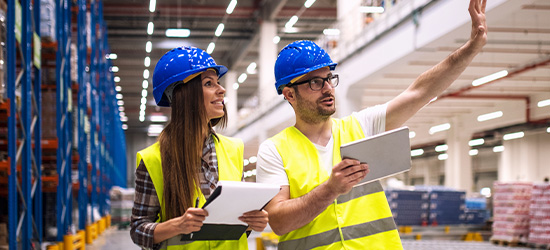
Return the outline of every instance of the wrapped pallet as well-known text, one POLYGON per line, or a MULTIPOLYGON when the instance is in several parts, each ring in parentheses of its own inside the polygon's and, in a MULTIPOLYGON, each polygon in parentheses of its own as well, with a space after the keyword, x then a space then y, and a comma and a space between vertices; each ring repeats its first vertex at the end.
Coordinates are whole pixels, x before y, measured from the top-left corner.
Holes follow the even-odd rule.
POLYGON ((534 184, 530 204, 529 218, 530 216, 530 226, 528 239, 528 243, 537 246, 550 246, 550 184, 546 183, 547 184, 534 184))
POLYGON ((128 189, 116 186, 111 188, 110 193, 111 209, 111 223, 114 225, 118 225, 119 228, 123 228, 127 227, 130 223, 130 219, 132 211, 134 200, 135 193, 135 189, 131 188, 128 189))
POLYGON ((521 243, 525 243, 529 234, 529 225, 530 219, 529 210, 531 202, 531 195, 533 187, 532 183, 527 183, 515 182, 511 183, 495 182, 493 187, 494 193, 493 199, 494 201, 494 209, 493 214, 494 221, 492 229, 493 229, 493 236, 491 237, 491 241, 496 242, 496 241, 505 242, 511 245, 521 243))

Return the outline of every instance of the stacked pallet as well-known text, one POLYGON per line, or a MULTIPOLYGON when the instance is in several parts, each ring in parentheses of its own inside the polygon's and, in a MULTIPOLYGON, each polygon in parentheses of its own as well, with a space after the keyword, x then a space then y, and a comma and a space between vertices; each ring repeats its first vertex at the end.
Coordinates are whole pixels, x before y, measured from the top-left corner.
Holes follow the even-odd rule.
POLYGON ((429 219, 428 223, 431 225, 454 225, 461 224, 465 223, 465 197, 466 195, 464 191, 442 190, 432 190, 429 194, 430 205, 429 206, 429 219))
POLYGON ((495 182, 493 187, 494 193, 493 199, 494 201, 494 213, 493 234, 491 241, 498 243, 499 242, 504 242, 510 245, 521 243, 525 243, 529 234, 530 213, 531 195, 533 187, 532 183, 522 183, 518 182, 512 183, 507 183, 495 182))
POLYGON ((546 246, 550 247, 550 184, 534 184, 530 204, 529 218, 530 216, 530 227, 529 232, 528 241, 531 245, 540 246, 546 246))
POLYGON ((397 225, 424 225, 427 223, 428 215, 428 208, 429 202, 428 197, 428 191, 396 190, 386 190, 385 193, 395 221, 397 225))
POLYGON ((118 225, 119 228, 123 228, 127 227, 130 223, 131 215, 134 201, 135 189, 128 189, 115 186, 109 192, 111 203, 111 223, 114 225, 118 225))
POLYGON ((488 214, 486 208, 486 198, 467 198, 466 200, 465 221, 466 224, 481 224, 485 223, 487 218, 488 218, 488 214))

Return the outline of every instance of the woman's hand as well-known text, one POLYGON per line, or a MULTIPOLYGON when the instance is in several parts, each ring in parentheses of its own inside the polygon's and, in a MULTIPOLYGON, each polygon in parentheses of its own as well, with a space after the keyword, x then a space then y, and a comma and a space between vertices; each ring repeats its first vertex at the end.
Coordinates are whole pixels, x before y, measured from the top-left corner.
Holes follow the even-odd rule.
POLYGON ((175 224, 176 226, 182 234, 188 234, 192 232, 195 232, 200 230, 203 224, 203 222, 208 214, 206 210, 199 208, 188 208, 186 212, 181 216, 174 219, 175 224))
POLYGON ((238 219, 248 224, 250 229, 254 230, 259 232, 264 230, 267 225, 268 221, 268 212, 264 210, 255 210, 244 213, 242 216, 241 215, 238 219))

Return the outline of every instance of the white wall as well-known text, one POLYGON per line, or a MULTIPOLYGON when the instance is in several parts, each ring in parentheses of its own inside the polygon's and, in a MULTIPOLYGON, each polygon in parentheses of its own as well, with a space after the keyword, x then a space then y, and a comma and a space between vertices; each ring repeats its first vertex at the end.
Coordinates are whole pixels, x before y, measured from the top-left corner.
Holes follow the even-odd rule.
POLYGON ((126 151, 127 158, 127 162, 128 166, 127 169, 128 183, 128 187, 135 187, 135 170, 137 166, 136 163, 136 155, 138 151, 143 149, 153 144, 157 141, 157 137, 149 137, 145 131, 137 132, 130 132, 126 131, 126 139, 127 153, 126 151))

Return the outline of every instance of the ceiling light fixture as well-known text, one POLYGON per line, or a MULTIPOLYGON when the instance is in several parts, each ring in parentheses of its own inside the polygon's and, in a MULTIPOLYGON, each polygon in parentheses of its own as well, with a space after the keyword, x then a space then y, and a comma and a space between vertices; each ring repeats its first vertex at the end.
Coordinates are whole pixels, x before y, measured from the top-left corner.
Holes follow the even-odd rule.
POLYGON ((364 13, 382 13, 384 12, 384 8, 383 7, 375 6, 360 6, 359 8, 359 12, 364 13))
POLYGON ((111 72, 117 73, 119 70, 118 66, 112 66, 111 68, 111 72))
POLYGON ((509 140, 523 138, 524 136, 524 132, 520 131, 521 132, 518 132, 506 134, 503 136, 503 140, 509 140))
MULTIPOLYGON (((121 86, 117 85, 115 88, 116 91, 119 92, 121 91, 121 86)), ((116 78, 116 77, 115 76, 115 78, 116 78)), ((115 81, 116 81, 116 80, 115 79, 115 81)))
POLYGON ((447 160, 448 158, 448 154, 442 154, 438 155, 438 160, 447 160))
POLYGON ((123 95, 119 93, 117 94, 116 95, 116 99, 119 100, 123 99, 123 95))
POLYGON ((112 60, 118 59, 117 58, 117 54, 113 53, 111 53, 107 55, 106 58, 112 60))
POLYGON ((323 32, 324 35, 329 36, 336 36, 340 35, 340 30, 338 29, 324 29, 323 32))
POLYGON ((413 149, 415 150, 411 150, 411 157, 413 157, 423 155, 424 151, 423 149, 413 149))
POLYGON ((280 41, 280 37, 279 36, 275 36, 273 39, 273 43, 278 44, 280 41))
POLYGON ((538 107, 541 107, 550 106, 550 99, 546 99, 546 100, 539 101, 537 104, 538 107))
POLYGON ((188 29, 174 29, 170 28, 172 29, 167 29, 165 33, 166 37, 189 37, 190 35, 190 30, 188 29))
POLYGON ((148 81, 147 80, 143 80, 142 85, 143 88, 146 89, 148 88, 148 81))
POLYGON ((450 129, 451 125, 448 123, 444 123, 446 124, 442 124, 434 126, 429 129, 429 134, 432 135, 438 132, 444 131, 450 129))
POLYGON ((232 13, 234 10, 237 4, 237 0, 231 0, 231 1, 228 6, 226 10, 227 15, 228 14, 232 14, 232 13))
POLYGON ((118 100, 117 103, 118 106, 123 106, 124 105, 124 101, 122 100, 118 100))
POLYGON ((489 113, 481 115, 480 114, 477 118, 478 122, 481 122, 489 120, 498 118, 503 116, 503 112, 501 111, 497 111, 495 112, 489 113))
POLYGON ((147 97, 148 92, 146 91, 148 90, 144 89, 142 91, 142 97, 147 97))
POLYGON ((247 75, 246 73, 242 73, 238 78, 238 82, 241 84, 247 79, 247 75))
POLYGON ((409 138, 411 139, 415 137, 416 135, 417 134, 413 131, 410 131, 409 134, 409 138))
POLYGON ((441 144, 443 145, 439 145, 435 147, 435 151, 438 152, 443 152, 448 150, 448 145, 446 144, 441 144))
POLYGON ((252 64, 251 62, 247 68, 247 73, 250 74, 254 74, 256 73, 256 69, 257 65, 255 62, 252 62, 252 64))
POLYGON ((233 89, 237 90, 239 87, 239 83, 234 83, 233 85, 233 89))
POLYGON ((504 150, 504 146, 497 146, 493 147, 493 152, 503 152, 504 150))
POLYGON ((470 150, 469 151, 469 155, 472 156, 478 155, 479 150, 477 149, 472 149, 470 150))
POLYGON ((149 22, 148 25, 147 29, 147 33, 148 35, 152 35, 154 31, 154 24, 153 22, 149 22))
POLYGON ((127 130, 128 129, 128 125, 126 124, 122 124, 122 128, 123 130, 127 130))
POLYGON ((168 121, 168 117, 164 115, 154 115, 150 116, 150 121, 153 122, 164 122, 168 121))
POLYGON ((146 57, 145 57, 144 61, 144 65, 145 67, 149 67, 150 65, 150 57, 148 56, 146 57))
POLYGON ((146 46, 146 52, 149 53, 152 51, 152 43, 151 41, 147 41, 146 46))
POLYGON ((145 119, 145 117, 143 116, 139 116, 140 123, 141 121, 142 123, 145 119))
POLYGON ((119 81, 120 83, 121 78, 119 76, 115 76, 114 78, 114 82, 118 83, 119 81))
POLYGON ((482 145, 484 144, 484 140, 483 138, 480 138, 476 139, 470 140, 468 144, 470 145, 468 146, 477 146, 482 145))
POLYGON ((155 12, 156 4, 156 0, 150 0, 150 4, 149 9, 150 12, 155 12))
POLYGON ((298 20, 298 16, 294 15, 294 17, 293 15, 285 25, 286 30, 287 29, 291 29, 292 28, 294 24, 296 24, 298 20))
POLYGON ((304 7, 306 8, 310 8, 312 5, 316 0, 308 0, 304 3, 304 7))
POLYGON ((474 80, 472 83, 473 86, 479 86, 487 83, 504 77, 508 75, 508 71, 507 70, 503 70, 493 74, 474 80))
POLYGON ((148 79, 150 75, 150 73, 148 69, 145 69, 143 73, 143 77, 144 79, 148 79))
POLYGON ((215 47, 215 43, 214 42, 210 42, 210 43, 207 48, 207 53, 210 54, 214 51, 215 47))
POLYGON ((215 33, 216 38, 217 37, 221 36, 222 33, 224 29, 224 25, 225 24, 221 23, 217 26, 215 33))

